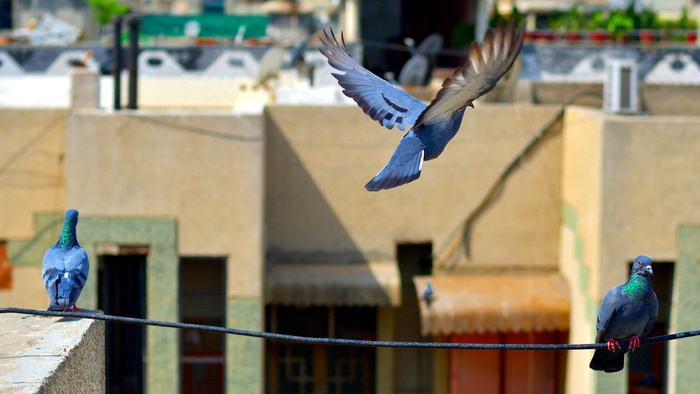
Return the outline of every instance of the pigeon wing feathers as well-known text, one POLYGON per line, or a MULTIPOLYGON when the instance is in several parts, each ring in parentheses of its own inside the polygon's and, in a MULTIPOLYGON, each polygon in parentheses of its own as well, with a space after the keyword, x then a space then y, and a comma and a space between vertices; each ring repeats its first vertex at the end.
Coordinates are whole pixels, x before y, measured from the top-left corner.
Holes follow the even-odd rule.
POLYGON ((384 189, 388 189, 399 186, 419 178, 421 172, 424 159, 424 147, 422 143, 416 136, 409 133, 402 139, 388 163, 365 187, 369 191, 378 191, 384 189))
POLYGON ((597 331, 596 340, 598 343, 607 341, 608 338, 605 338, 605 336, 607 329, 612 317, 619 307, 618 302, 621 299, 622 295, 619 287, 615 287, 607 292, 601 305, 598 315, 596 327, 597 331))
POLYGON ((64 278, 59 285, 62 291, 62 297, 66 297, 65 306, 70 307, 76 303, 86 283, 89 271, 89 266, 87 254, 82 248, 78 247, 70 250, 66 255, 66 270, 64 274, 64 278))
POLYGON ((338 81, 340 86, 344 88, 343 93, 354 100, 363 111, 374 120, 378 121, 384 127, 391 129, 395 126, 403 132, 407 126, 415 124, 417 117, 428 106, 407 93, 375 75, 355 61, 350 55, 341 36, 342 44, 337 40, 331 28, 330 34, 324 30, 325 40, 321 36, 321 40, 325 48, 320 49, 321 53, 327 58, 329 65, 343 73, 332 73, 338 81))
POLYGON ((56 282, 59 278, 64 270, 63 252, 59 249, 52 247, 47 250, 44 256, 42 264, 42 278, 51 300, 55 300, 57 295, 56 288, 56 282))
POLYGON ((87 279, 89 272, 89 266, 87 253, 83 249, 78 247, 71 250, 66 256, 66 261, 65 266, 68 273, 68 280, 73 287, 82 289, 87 279))
POLYGON ((642 337, 647 335, 653 326, 656 320, 658 313, 658 303, 656 294, 652 291, 652 298, 651 302, 652 306, 649 312, 649 319, 646 325, 642 334, 641 335, 642 337))
POLYGON ((448 117, 470 105, 476 99, 490 91, 511 66, 517 57, 522 46, 524 34, 524 23, 516 31, 515 24, 515 18, 511 18, 509 24, 504 28, 501 20, 495 30, 489 28, 482 44, 472 43, 469 50, 468 61, 461 67, 455 70, 451 77, 446 78, 436 97, 419 117, 415 125, 419 125, 448 117))
POLYGON ((52 304, 56 304, 58 299, 62 299, 66 298, 65 307, 71 306, 76 302, 86 282, 89 272, 88 256, 82 248, 78 247, 66 252, 52 248, 47 251, 42 265, 43 271, 43 280, 52 304))

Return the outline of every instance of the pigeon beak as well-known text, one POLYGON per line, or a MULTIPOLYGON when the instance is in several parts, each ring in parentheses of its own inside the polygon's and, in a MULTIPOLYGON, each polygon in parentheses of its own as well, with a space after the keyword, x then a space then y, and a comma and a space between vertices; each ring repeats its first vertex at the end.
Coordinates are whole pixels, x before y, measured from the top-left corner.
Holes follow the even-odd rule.
POLYGON ((647 271, 652 275, 654 274, 653 270, 651 266, 646 266, 645 269, 647 271))

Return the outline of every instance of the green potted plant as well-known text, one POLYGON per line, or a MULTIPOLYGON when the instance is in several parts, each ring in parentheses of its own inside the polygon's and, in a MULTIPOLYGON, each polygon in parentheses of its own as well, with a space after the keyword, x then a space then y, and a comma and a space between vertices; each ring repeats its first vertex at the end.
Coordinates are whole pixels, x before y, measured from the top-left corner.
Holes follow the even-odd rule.
POLYGON ((656 41, 657 35, 657 30, 661 27, 657 13, 652 8, 645 7, 641 12, 635 15, 635 23, 636 27, 639 31, 640 42, 644 45, 652 44, 656 41))
POLYGON ((600 10, 593 13, 588 21, 586 25, 587 29, 593 30, 589 34, 589 38, 593 43, 600 44, 604 43, 610 40, 611 36, 607 29, 607 16, 605 12, 600 10))
POLYGON ((581 31, 584 27, 585 23, 585 19, 583 14, 580 10, 579 4, 575 4, 569 11, 554 17, 549 21, 548 26, 550 29, 564 31, 568 43, 575 44, 581 40, 582 36, 581 31))
POLYGON ((120 3, 118 0, 88 0, 89 5, 93 10, 94 19, 99 25, 104 38, 105 26, 110 24, 115 16, 123 15, 129 12, 129 7, 120 3))
POLYGON ((681 16, 678 22, 678 28, 681 29, 686 30, 685 35, 685 39, 687 43, 692 44, 696 43, 697 37, 697 32, 698 24, 697 20, 689 18, 688 14, 688 10, 686 6, 682 8, 681 16))
POLYGON ((634 10, 631 6, 624 10, 616 10, 612 11, 607 19, 606 29, 618 43, 625 43, 627 38, 627 32, 635 28, 634 17, 634 10))

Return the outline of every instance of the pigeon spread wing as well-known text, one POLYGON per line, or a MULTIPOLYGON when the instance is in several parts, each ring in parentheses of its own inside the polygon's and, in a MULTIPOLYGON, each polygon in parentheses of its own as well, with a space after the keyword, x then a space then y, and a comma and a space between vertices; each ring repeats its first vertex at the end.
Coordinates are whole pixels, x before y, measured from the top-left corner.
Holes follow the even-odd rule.
POLYGON ((472 104, 473 101, 490 91, 511 66, 517 57, 522 46, 524 34, 524 24, 516 31, 514 17, 505 28, 500 20, 496 29, 489 29, 485 35, 483 43, 472 43, 469 49, 468 61, 461 67, 455 70, 451 77, 445 79, 435 98, 417 120, 416 126, 444 119, 472 104))
POLYGON ((400 142, 389 162, 365 187, 369 191, 376 191, 395 187, 417 179, 420 175, 424 158, 424 144, 410 131, 400 142))
POLYGON ((341 36, 342 45, 338 41, 331 29, 330 34, 324 30, 325 39, 320 38, 325 48, 320 49, 323 55, 328 58, 328 63, 334 68, 344 73, 332 73, 338 81, 340 86, 344 88, 343 93, 354 100, 366 114, 386 128, 391 129, 395 126, 403 132, 407 126, 415 124, 418 117, 427 105, 400 89, 380 78, 362 66, 351 57, 341 36))

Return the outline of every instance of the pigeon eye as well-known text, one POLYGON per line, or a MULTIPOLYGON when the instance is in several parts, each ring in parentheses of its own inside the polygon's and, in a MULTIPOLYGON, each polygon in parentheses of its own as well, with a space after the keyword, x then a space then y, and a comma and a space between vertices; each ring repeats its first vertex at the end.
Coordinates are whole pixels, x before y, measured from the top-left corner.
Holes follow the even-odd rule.
POLYGON ((637 264, 640 265, 642 264, 641 261, 637 261, 637 264))

